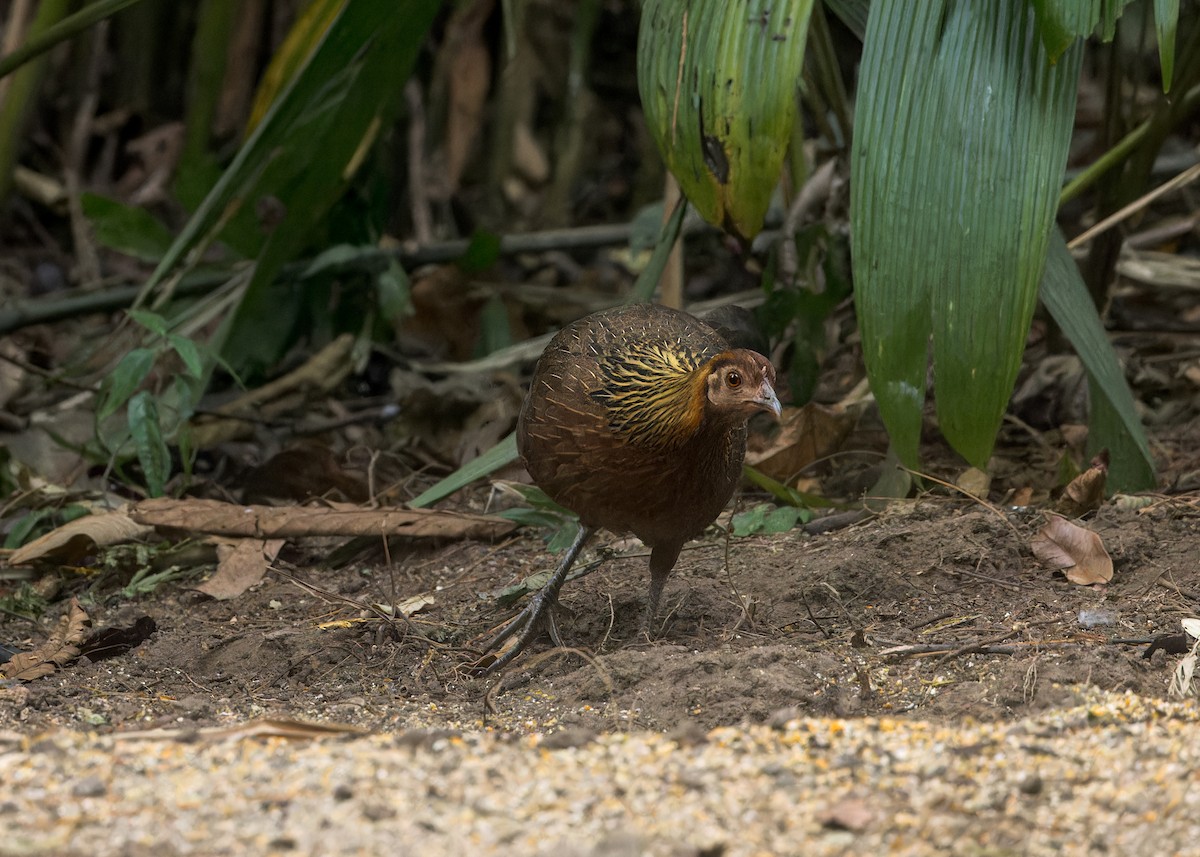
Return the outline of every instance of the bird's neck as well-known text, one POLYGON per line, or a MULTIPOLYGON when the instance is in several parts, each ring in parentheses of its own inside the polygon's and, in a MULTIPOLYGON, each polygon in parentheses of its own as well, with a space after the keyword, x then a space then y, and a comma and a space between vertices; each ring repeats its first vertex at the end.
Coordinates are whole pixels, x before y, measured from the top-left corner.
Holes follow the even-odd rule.
POLYGON ((638 445, 670 448, 682 446, 707 427, 709 421, 708 393, 708 376, 714 358, 705 359, 670 346, 649 346, 639 349, 631 349, 602 363, 600 368, 605 385, 592 397, 606 406, 613 431, 638 445))

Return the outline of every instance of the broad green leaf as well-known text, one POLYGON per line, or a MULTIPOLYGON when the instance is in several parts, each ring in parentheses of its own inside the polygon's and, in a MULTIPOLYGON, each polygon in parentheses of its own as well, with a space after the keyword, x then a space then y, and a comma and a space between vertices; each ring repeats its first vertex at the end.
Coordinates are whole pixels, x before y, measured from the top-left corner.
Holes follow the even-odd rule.
POLYGON ((168 342, 184 364, 187 374, 196 379, 202 378, 204 373, 204 362, 199 349, 195 342, 187 337, 172 333, 167 336, 168 342))
POLYGON ((161 430, 156 402, 149 391, 141 391, 130 400, 127 414, 130 434, 133 440, 137 458, 142 468, 148 492, 151 496, 162 496, 170 470, 170 453, 161 430))
POLYGON ((118 201, 92 193, 85 192, 82 196, 82 211, 92 226, 96 239, 105 246, 144 261, 157 262, 170 247, 173 237, 169 229, 145 209, 126 205, 118 201))
POLYGON ((1093 453, 1105 447, 1110 453, 1108 486, 1111 491, 1134 491, 1152 488, 1155 483, 1154 466, 1148 443, 1131 393, 1088 290, 1059 230, 1055 229, 1052 236, 1041 291, 1042 302, 1072 344, 1088 373, 1091 408, 1089 432, 1089 450, 1093 453))
POLYGON ((796 113, 796 100, 813 0, 690 0, 648 0, 643 5, 638 47, 639 91, 649 127, 668 166, 691 203, 705 219, 748 239, 758 233, 780 175, 796 113))
POLYGON ((141 309, 130 309, 128 314, 132 320, 152 333, 160 337, 167 337, 170 331, 170 325, 164 317, 157 313, 141 309))
POLYGON ((1159 51, 1163 93, 1169 92, 1173 77, 1175 46, 1179 13, 1179 0, 1154 0, 1154 17, 1159 51))
POLYGON ((1071 44, 1079 38, 1087 38, 1094 34, 1098 27, 1104 41, 1110 41, 1115 33, 1116 24, 1126 5, 1133 0, 1032 0, 1038 32, 1052 62, 1056 62, 1071 44))
POLYGON ((410 281, 407 273, 395 258, 389 260, 386 268, 380 272, 376 279, 377 300, 381 316, 391 324, 398 324, 404 316, 412 311, 410 294, 411 290, 410 281))
POLYGON ((492 267, 499 258, 501 241, 500 236, 493 232, 485 230, 476 230, 472 235, 467 248, 462 257, 457 262, 458 266, 468 273, 479 273, 492 267))
POLYGON ((1072 129, 1081 44, 1077 42, 1053 65, 1034 28, 1032 11, 1026 3, 1000 0, 964 4, 945 0, 914 5, 896 0, 875 0, 869 21, 860 76, 852 181, 851 216, 856 299, 867 367, 882 414, 902 462, 915 468, 925 392, 927 350, 932 335, 939 420, 946 438, 970 463, 984 469, 1018 371, 1041 276, 1072 129))
POLYGON ((135 348, 124 355, 111 374, 106 378, 102 387, 102 393, 96 414, 96 422, 101 422, 114 413, 129 400, 148 376, 155 363, 157 352, 149 348, 135 348))

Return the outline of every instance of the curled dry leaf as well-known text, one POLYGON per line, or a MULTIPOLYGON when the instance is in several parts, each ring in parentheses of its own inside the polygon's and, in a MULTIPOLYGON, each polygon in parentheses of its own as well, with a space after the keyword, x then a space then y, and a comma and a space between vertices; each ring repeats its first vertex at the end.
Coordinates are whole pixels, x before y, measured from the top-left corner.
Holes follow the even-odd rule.
POLYGON ((1076 477, 1068 484, 1055 509, 1063 514, 1072 517, 1077 517, 1099 508, 1105 497, 1106 480, 1109 464, 1109 454, 1107 450, 1102 450, 1092 460, 1088 469, 1076 477))
POLYGON ((1081 586, 1109 582, 1113 574, 1113 563, 1099 535, 1058 515, 1051 515, 1048 522, 1031 541, 1031 547, 1036 558, 1044 564, 1054 568, 1063 569, 1068 580, 1081 586))
POLYGON ((80 647, 91 621, 77 600, 73 597, 68 610, 43 644, 28 652, 17 654, 0 669, 0 677, 12 680, 28 681, 48 675, 77 658, 80 653, 80 647))
POLYGON ((1169 694, 1173 696, 1186 697, 1191 695, 1197 689, 1194 681, 1200 656, 1200 619, 1194 618, 1187 618, 1182 620, 1182 625, 1187 636, 1195 641, 1187 655, 1181 660, 1174 670, 1169 687, 1169 694))
POLYGON ((153 528, 130 519, 126 506, 113 512, 89 515, 69 522, 15 550, 8 560, 10 565, 22 565, 38 560, 47 560, 71 565, 99 548, 144 538, 153 533, 153 528))

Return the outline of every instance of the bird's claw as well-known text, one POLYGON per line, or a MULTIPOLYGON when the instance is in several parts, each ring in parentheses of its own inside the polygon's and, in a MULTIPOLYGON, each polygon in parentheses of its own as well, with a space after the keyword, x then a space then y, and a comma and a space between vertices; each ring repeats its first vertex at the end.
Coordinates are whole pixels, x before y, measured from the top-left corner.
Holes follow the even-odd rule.
POLYGON ((523 652, 544 626, 556 646, 564 647, 559 631, 554 610, 558 600, 543 590, 534 595, 524 609, 508 623, 483 646, 484 656, 473 665, 473 673, 478 676, 484 676, 500 671, 523 652), (503 644, 515 636, 516 639, 501 652, 496 654, 503 644))

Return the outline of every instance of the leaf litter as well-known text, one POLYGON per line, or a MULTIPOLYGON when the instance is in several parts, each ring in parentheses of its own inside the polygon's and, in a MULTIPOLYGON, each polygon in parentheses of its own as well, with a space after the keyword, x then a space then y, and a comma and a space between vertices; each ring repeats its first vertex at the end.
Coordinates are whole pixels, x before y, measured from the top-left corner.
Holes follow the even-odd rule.
POLYGON ((1049 514, 1047 523, 1030 542, 1035 558, 1051 567, 1062 570, 1070 582, 1084 586, 1108 583, 1113 577, 1113 562, 1098 534, 1059 515, 1049 514))

